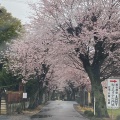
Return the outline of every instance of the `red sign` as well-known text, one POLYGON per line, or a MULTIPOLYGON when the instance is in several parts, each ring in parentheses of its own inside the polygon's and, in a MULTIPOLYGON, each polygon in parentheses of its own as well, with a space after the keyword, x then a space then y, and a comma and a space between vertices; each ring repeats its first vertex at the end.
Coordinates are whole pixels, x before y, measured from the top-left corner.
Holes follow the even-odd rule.
POLYGON ((114 82, 114 83, 118 81, 114 80, 110 80, 110 82, 114 82))

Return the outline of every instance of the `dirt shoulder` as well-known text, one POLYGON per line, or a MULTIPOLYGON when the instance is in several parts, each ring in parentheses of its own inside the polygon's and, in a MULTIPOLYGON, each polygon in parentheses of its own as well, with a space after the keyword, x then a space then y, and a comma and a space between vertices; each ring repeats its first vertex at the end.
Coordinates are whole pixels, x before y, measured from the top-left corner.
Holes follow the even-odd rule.
POLYGON ((84 112, 85 110, 78 104, 74 104, 73 106, 76 111, 83 116, 85 116, 84 112))
POLYGON ((30 117, 40 112, 42 109, 44 105, 40 105, 34 109, 30 110, 32 109, 27 109, 23 111, 22 110, 22 114, 27 115, 25 116, 30 116, 30 117))

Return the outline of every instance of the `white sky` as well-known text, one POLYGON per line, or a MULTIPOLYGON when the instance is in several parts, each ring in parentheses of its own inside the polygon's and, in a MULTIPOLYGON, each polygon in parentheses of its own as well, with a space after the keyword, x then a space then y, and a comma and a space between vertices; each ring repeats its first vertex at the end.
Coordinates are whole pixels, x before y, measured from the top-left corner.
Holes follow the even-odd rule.
POLYGON ((28 5, 28 2, 34 2, 34 3, 38 1, 39 0, 0 0, 1 7, 2 6, 4 6, 7 10, 9 12, 13 14, 11 15, 21 20, 23 24, 28 23, 29 23, 29 19, 28 16, 30 16, 31 12, 31 11, 28 5))

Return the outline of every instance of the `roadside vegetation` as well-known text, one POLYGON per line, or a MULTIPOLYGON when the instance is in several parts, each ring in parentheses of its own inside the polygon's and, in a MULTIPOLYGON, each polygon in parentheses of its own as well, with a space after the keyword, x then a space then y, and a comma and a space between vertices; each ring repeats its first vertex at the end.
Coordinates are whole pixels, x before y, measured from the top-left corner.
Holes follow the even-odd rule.
POLYGON ((92 107, 89 107, 85 106, 87 107, 82 107, 79 105, 77 105, 77 107, 75 109, 84 116, 88 117, 90 120, 120 120, 120 108, 118 109, 107 109, 108 113, 110 118, 96 118, 94 115, 94 111, 92 107))
POLYGON ((115 109, 111 110, 113 109, 108 109, 108 113, 111 119, 112 118, 114 120, 120 120, 120 107, 119 109, 115 109))

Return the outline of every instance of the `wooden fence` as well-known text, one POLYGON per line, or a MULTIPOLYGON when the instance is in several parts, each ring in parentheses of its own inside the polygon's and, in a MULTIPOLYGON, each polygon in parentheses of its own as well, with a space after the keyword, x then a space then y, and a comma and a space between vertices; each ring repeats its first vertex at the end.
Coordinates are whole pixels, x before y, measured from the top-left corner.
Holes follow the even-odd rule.
POLYGON ((7 91, 7 92, 1 95, 0 98, 0 114, 12 114, 16 112, 20 113, 22 110, 28 108, 29 104, 29 101, 27 99, 23 99, 23 91, 7 91))

